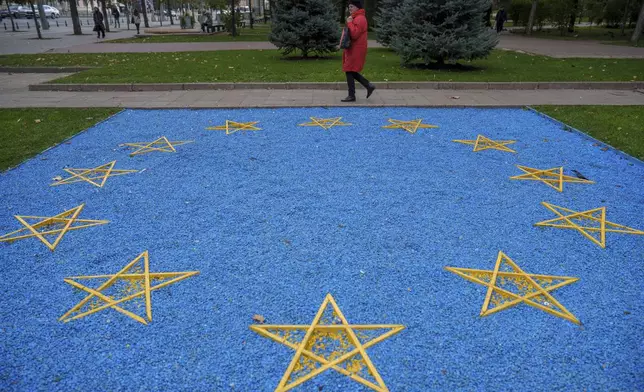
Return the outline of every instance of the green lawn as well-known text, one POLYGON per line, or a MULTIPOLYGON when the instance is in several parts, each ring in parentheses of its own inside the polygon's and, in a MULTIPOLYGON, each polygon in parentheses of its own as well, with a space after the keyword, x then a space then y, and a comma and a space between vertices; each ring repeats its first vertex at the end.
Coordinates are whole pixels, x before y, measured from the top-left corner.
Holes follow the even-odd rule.
MULTIPOLYGON (((117 108, 99 109, 73 109, 35 108, 33 109, 0 109, 0 172, 8 169, 77 133, 122 110, 117 108)), ((537 106, 535 109, 553 117, 637 158, 644 160, 644 106, 537 106)))
POLYGON ((57 144, 69 137, 122 110, 116 108, 108 109, 69 109, 35 108, 33 109, 0 109, 0 172, 18 164, 23 161, 36 155, 47 148, 57 144))
POLYGON ((537 106, 536 109, 571 126, 587 133, 595 138, 604 142, 639 159, 644 161, 644 106, 537 106))
MULTIPOLYGON (((329 82, 344 81, 344 75, 341 71, 341 54, 337 53, 329 58, 304 60, 285 59, 275 50, 244 50, 240 51, 221 51, 164 53, 60 54, 6 55, 0 57, 0 66, 94 66, 99 68, 78 73, 55 81, 57 83, 158 83, 217 82, 329 82)), ((373 81, 480 81, 487 82, 554 81, 619 81, 644 80, 644 59, 557 59, 505 51, 494 51, 487 59, 461 63, 463 67, 453 67, 449 69, 434 69, 421 66, 404 68, 400 66, 399 56, 387 49, 370 49, 364 74, 373 81)))
MULTIPOLYGON (((623 36, 620 29, 609 28, 598 26, 591 26, 587 27, 576 27, 575 32, 571 33, 565 31, 563 35, 559 29, 544 29, 540 31, 533 30, 532 37, 539 38, 566 40, 592 40, 601 41, 602 43, 622 45, 631 45, 629 41, 633 33, 633 29, 626 29, 623 36)), ((518 30, 514 33, 524 35, 524 30, 518 30)), ((638 45, 644 45, 641 39, 638 45)))

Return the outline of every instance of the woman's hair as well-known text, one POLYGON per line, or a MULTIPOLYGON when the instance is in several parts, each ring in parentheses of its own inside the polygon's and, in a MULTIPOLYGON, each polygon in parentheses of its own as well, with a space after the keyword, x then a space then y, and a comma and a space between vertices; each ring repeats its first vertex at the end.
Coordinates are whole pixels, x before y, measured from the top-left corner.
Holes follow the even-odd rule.
POLYGON ((350 0, 349 3, 349 5, 353 5, 358 8, 361 9, 363 8, 363 4, 362 0, 350 0))

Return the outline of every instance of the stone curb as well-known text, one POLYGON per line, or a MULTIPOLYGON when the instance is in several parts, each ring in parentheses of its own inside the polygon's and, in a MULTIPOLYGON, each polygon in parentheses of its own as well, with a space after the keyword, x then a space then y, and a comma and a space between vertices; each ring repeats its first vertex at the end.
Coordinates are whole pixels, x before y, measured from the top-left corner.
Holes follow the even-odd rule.
POLYGON ((0 66, 0 72, 7 73, 75 73, 93 69, 96 67, 50 67, 46 66, 38 67, 20 67, 0 66))
MULTIPOLYGON (((285 83, 155 83, 111 84, 67 84, 45 83, 28 86, 30 91, 79 91, 88 92, 111 91, 147 91, 232 90, 252 89, 287 90, 299 89, 316 90, 345 90, 347 85, 343 82, 319 83, 295 82, 285 83)), ((405 89, 464 90, 593 90, 633 90, 644 89, 644 82, 380 82, 374 83, 378 89, 405 89)))

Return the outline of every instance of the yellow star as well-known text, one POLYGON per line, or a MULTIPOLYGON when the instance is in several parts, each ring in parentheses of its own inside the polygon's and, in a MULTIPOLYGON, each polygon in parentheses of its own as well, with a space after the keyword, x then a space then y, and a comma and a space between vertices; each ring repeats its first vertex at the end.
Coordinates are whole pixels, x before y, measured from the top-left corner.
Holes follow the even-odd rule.
POLYGON ((225 125, 209 127, 205 130, 225 130, 227 135, 234 133, 238 131, 253 131, 260 130, 262 129, 254 126, 260 122, 258 121, 242 123, 244 122, 235 122, 227 119, 225 125))
POLYGON ((387 119, 392 125, 383 126, 382 128, 393 129, 403 129, 408 132, 412 134, 416 133, 419 128, 439 128, 436 125, 422 124, 423 119, 419 119, 408 121, 391 119, 387 119))
POLYGON ((558 218, 551 219, 536 223, 535 226, 550 227, 578 230, 584 236, 604 249, 606 245, 606 232, 612 232, 625 234, 644 235, 644 231, 617 224, 606 220, 606 207, 602 207, 580 212, 557 206, 543 201, 541 204, 548 209, 556 214, 558 218))
POLYGON ((563 167, 547 169, 544 170, 531 168, 519 165, 515 165, 526 174, 510 177, 510 179, 519 180, 529 180, 540 181, 562 193, 564 182, 576 183, 593 184, 593 181, 565 175, 563 173, 563 167))
POLYGON ((350 325, 331 295, 327 294, 311 325, 253 325, 249 328, 259 334, 285 345, 296 352, 275 391, 281 392, 293 389, 327 370, 332 369, 376 391, 383 392, 388 390, 381 377, 367 354, 366 349, 403 330, 405 326, 399 325, 350 325))
POLYGON ((484 270, 449 267, 445 267, 445 269, 473 282, 487 287, 487 293, 480 314, 481 318, 522 303, 535 307, 555 316, 563 318, 577 324, 581 324, 579 320, 553 297, 550 292, 567 285, 576 282, 578 278, 562 276, 527 274, 513 261, 501 251, 499 251, 494 270, 484 270))
POLYGON ((106 164, 93 168, 88 169, 82 168, 64 168, 64 170, 72 176, 57 181, 50 186, 55 186, 85 181, 98 187, 103 187, 109 177, 139 172, 136 170, 114 170, 114 167, 117 161, 113 161, 106 164))
POLYGON ((147 249, 117 273, 112 275, 77 276, 65 278, 65 282, 80 290, 89 294, 75 306, 58 319, 65 322, 84 317, 105 309, 111 308, 144 324, 152 320, 151 292, 198 274, 198 271, 151 273, 149 267, 149 258, 147 249), (129 310, 123 308, 119 304, 138 299, 144 300, 146 317, 145 319, 129 310), (98 288, 94 289, 78 282, 82 280, 99 280, 104 281, 98 288), (105 293, 112 288, 116 289, 107 294, 105 293))
POLYGON ((124 146, 133 147, 137 149, 129 155, 133 156, 153 152, 155 151, 175 153, 176 151, 175 146, 183 145, 184 144, 191 143, 194 141, 170 141, 164 136, 163 136, 151 142, 124 143, 119 146, 124 146))
POLYGON ((48 247, 52 251, 56 248, 65 234, 69 231, 110 223, 106 220, 98 220, 78 219, 79 214, 84 207, 84 203, 74 208, 63 212, 52 217, 32 216, 22 216, 16 215, 15 218, 26 227, 0 237, 0 242, 11 242, 22 239, 36 237, 48 247), (54 242, 50 242, 46 237, 49 236, 55 236, 54 242), (37 220, 34 224, 27 222, 37 220), (23 234, 26 232, 30 234, 23 234))
POLYGON ((330 118, 326 119, 314 117, 310 117, 311 122, 299 124, 299 126, 319 126, 326 130, 327 130, 334 126, 347 126, 353 124, 341 122, 342 117, 330 118))
POLYGON ((482 135, 478 135, 476 140, 453 140, 453 142, 461 143, 463 144, 474 145, 473 151, 476 152, 488 149, 494 149, 509 152, 515 153, 517 152, 506 146, 517 142, 513 140, 492 140, 482 135))

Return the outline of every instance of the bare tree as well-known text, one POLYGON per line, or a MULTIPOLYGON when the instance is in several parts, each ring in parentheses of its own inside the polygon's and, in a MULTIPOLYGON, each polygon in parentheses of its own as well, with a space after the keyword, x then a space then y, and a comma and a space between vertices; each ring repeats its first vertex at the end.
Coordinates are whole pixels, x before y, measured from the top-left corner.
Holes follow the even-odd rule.
POLYGON ((637 44, 644 28, 644 3, 643 3, 641 8, 636 26, 632 36, 631 41, 633 44, 637 44))
POLYGON ((11 22, 12 27, 12 31, 16 31, 15 23, 14 20, 13 15, 9 6, 9 1, 6 2, 7 9, 11 22))
POLYGON ((82 31, 79 17, 77 4, 77 0, 69 0, 73 30, 73 34, 76 35, 82 35, 82 31))
POLYGON ((526 33, 527 35, 531 35, 536 15, 538 0, 532 0, 532 5, 529 17, 528 24, 526 28, 526 33))

